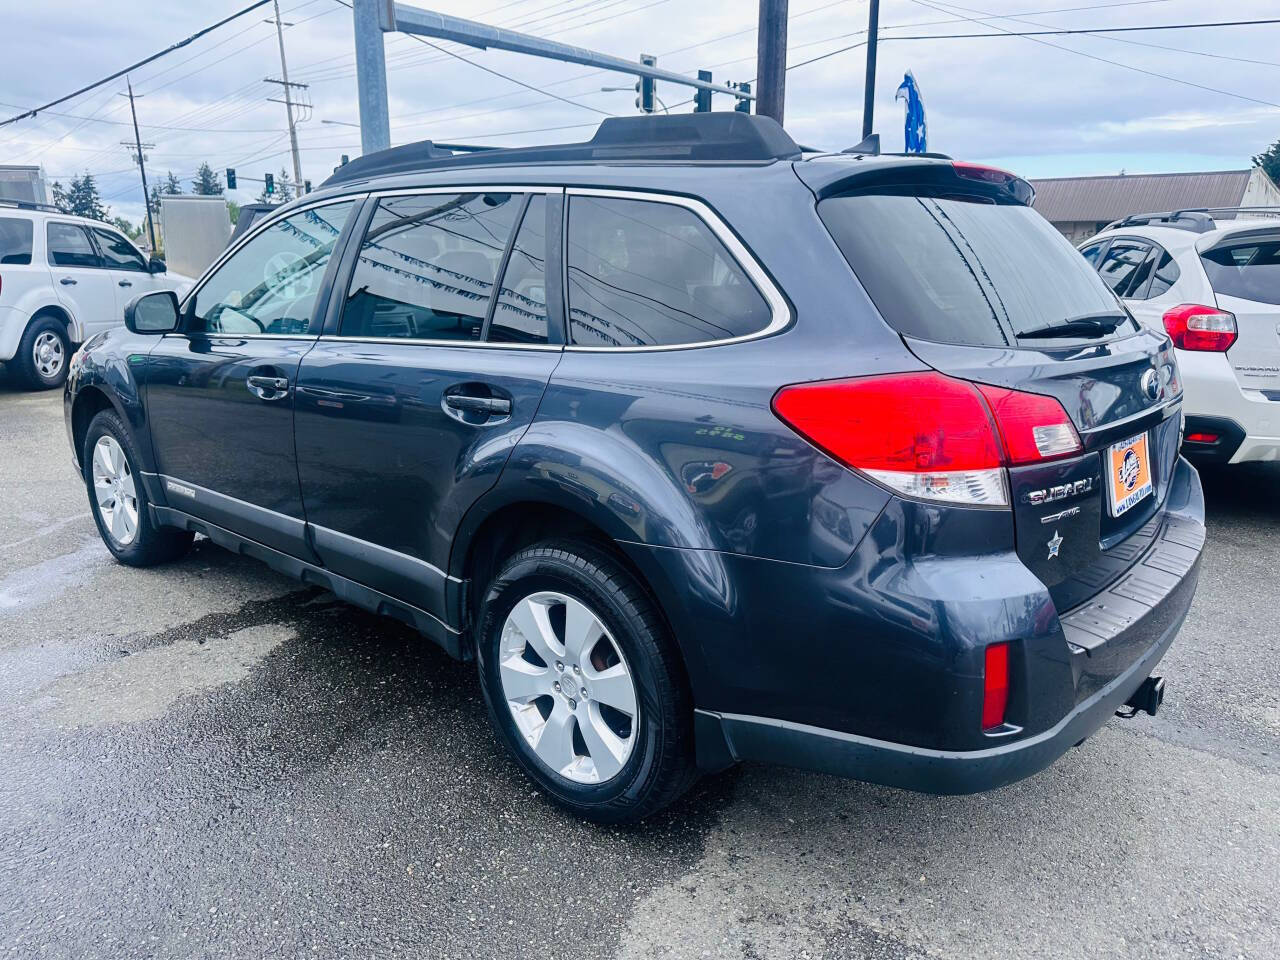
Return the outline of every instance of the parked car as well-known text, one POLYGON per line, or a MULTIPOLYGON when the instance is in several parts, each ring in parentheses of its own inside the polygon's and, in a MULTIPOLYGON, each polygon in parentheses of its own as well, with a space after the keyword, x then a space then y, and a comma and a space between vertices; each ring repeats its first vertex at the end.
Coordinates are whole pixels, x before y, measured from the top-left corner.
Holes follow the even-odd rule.
POLYGON ((166 275, 164 261, 145 258, 117 229, 101 222, 63 214, 54 207, 17 201, 0 200, 0 361, 19 383, 32 389, 50 389, 63 384, 74 347, 99 332, 123 323, 124 306, 137 294, 160 290, 187 291, 193 280, 174 274, 166 275))
POLYGON ((1141 214, 1115 222, 1079 249, 1138 320, 1151 329, 1168 332, 1174 343, 1186 395, 1185 453, 1202 463, 1232 463, 1280 459, 1280 208, 1234 207, 1141 214))
POLYGON ((1031 186, 1006 172, 939 158, 804 153, 772 120, 733 113, 607 119, 590 142, 453 157, 425 143, 379 152, 346 165, 320 189, 256 224, 185 296, 143 295, 126 312, 127 327, 92 339, 78 355, 64 395, 67 429, 104 543, 122 563, 143 566, 179 557, 197 533, 364 607, 411 623, 455 657, 474 659, 496 733, 537 786, 569 810, 596 821, 632 821, 671 803, 698 773, 759 759, 937 793, 992 789, 1040 770, 1124 708, 1156 710, 1163 687, 1152 675, 1192 601, 1205 529, 1199 476, 1178 454, 1182 393, 1169 336, 1137 326, 1069 244, 1029 206, 1031 186))

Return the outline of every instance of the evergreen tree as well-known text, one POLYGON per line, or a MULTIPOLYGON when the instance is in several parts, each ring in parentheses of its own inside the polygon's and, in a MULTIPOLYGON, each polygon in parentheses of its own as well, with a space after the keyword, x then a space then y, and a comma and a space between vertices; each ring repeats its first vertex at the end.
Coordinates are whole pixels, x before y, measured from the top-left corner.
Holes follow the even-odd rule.
POLYGON ((69 198, 67 192, 59 181, 55 181, 50 185, 50 189, 53 205, 63 213, 70 213, 71 211, 69 198))
POLYGON ((136 239, 140 236, 142 231, 140 227, 133 224, 128 220, 122 216, 117 216, 112 219, 112 224, 124 234, 131 239, 136 239))
POLYGON ((81 177, 72 179, 65 197, 68 212, 74 215, 102 221, 109 220, 109 208, 103 204, 92 174, 87 172, 81 177))
POLYGON ((1263 153, 1252 158, 1254 165, 1261 167, 1274 183, 1280 184, 1280 140, 1277 140, 1263 153))
POLYGON ((206 161, 200 165, 195 178, 192 182, 192 193, 199 195, 221 195, 225 191, 220 177, 210 167, 206 161))
POLYGON ((155 183, 151 188, 148 202, 153 218, 157 218, 160 216, 162 191, 159 185, 155 183))
POLYGON ((168 171, 166 180, 162 192, 167 195, 177 195, 182 194, 182 186, 180 180, 170 171, 168 171))

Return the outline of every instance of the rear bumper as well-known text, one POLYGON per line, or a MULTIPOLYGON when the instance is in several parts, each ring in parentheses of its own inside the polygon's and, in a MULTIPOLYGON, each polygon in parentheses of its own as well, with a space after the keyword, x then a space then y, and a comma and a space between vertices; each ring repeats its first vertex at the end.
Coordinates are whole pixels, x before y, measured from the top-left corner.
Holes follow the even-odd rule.
POLYGON ((1183 451, 1198 463, 1239 463, 1249 461, 1268 461, 1280 459, 1280 401, 1271 400, 1259 391, 1242 389, 1226 354, 1178 350, 1177 359, 1185 393, 1184 406, 1188 433, 1193 432, 1193 423, 1227 425, 1225 442, 1208 447, 1186 444, 1183 451))
POLYGON ((700 765, 711 770, 742 760, 771 762, 929 793, 970 793, 997 788, 1036 773, 1099 729, 1150 675, 1171 644, 1187 614, 1196 587, 1204 539, 1203 500, 1197 474, 1182 461, 1158 522, 1161 530, 1148 549, 1122 577, 1085 604, 1059 617, 1056 645, 1065 650, 1075 696, 1054 722, 1032 733, 1004 737, 985 748, 957 750, 928 748, 787 720, 705 709, 697 711, 695 727, 700 765))
POLYGON ((0 363, 8 362, 15 356, 19 342, 25 330, 29 315, 15 307, 9 306, 0 306, 0 363))

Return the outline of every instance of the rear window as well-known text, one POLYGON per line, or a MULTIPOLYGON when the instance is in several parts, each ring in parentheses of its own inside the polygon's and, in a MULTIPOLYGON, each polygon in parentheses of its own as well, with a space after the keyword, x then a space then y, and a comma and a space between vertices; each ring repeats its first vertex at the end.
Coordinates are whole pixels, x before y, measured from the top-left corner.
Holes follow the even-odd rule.
POLYGON ((1257 241, 1213 250, 1202 256, 1202 262, 1215 293, 1267 304, 1280 304, 1280 238, 1261 242, 1257 241))
POLYGON ((0 264, 9 265, 29 265, 32 258, 33 228, 31 220, 12 218, 0 218, 0 264))
POLYGON ((933 341, 989 346, 1016 344, 1018 335, 1081 317, 1113 316, 1121 311, 1117 301, 1089 264, 1041 215, 1026 206, 997 204, 974 198, 871 194, 830 198, 817 205, 819 214, 885 320, 901 334, 933 341))

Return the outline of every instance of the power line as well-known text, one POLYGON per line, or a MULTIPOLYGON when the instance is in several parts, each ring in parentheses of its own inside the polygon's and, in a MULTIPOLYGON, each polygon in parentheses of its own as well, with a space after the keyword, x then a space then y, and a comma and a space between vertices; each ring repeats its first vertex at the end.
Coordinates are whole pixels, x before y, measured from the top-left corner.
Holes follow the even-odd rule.
POLYGON ((41 111, 65 102, 118 78, 133 70, 186 46, 201 37, 231 21, 252 11, 272 0, 257 0, 249 6, 199 31, 161 51, 147 57, 108 76, 64 96, 0 122, 0 127, 7 125, 28 117, 34 117, 41 111))
MULTIPOLYGON (((1136 26, 1059 29, 1045 29, 1033 31, 1006 31, 985 33, 935 34, 885 37, 884 40, 917 40, 966 39, 996 37, 1031 37, 1047 35, 1089 35, 1113 33, 1232 27, 1252 25, 1270 25, 1280 23, 1280 18, 1250 20, 1136 26)), ((1007 19, 1022 22, 1029 22, 1014 16, 998 16, 991 19, 1007 19)), ((933 7, 945 11, 944 7, 933 7)), ((956 9, 970 9, 962 6, 956 9)), ((1196 51, 1177 51, 1191 53, 1196 51)))

